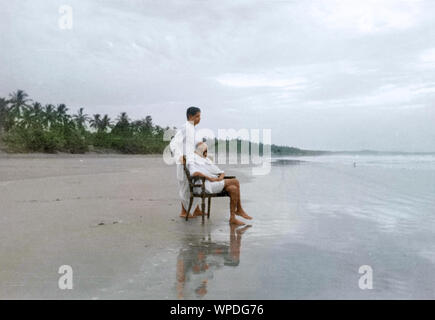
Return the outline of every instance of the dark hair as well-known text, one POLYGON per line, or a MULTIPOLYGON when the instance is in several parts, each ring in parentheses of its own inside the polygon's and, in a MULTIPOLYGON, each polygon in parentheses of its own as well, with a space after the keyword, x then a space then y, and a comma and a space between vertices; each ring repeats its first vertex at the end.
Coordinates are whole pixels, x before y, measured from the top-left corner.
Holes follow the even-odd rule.
POLYGON ((202 112, 201 111, 199 108, 195 107, 192 106, 187 109, 186 114, 187 119, 188 121, 190 116, 195 116, 198 112, 202 112))

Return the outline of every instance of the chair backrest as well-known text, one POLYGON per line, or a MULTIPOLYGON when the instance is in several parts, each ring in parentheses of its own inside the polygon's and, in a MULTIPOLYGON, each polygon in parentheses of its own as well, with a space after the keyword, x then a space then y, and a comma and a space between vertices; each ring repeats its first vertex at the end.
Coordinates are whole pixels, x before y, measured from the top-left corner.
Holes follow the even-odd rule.
POLYGON ((184 171, 188 180, 190 181, 192 179, 190 173, 190 172, 187 167, 186 163, 183 164, 184 171))
POLYGON ((184 160, 183 164, 183 168, 189 183, 189 186, 192 193, 193 191, 194 183, 193 178, 190 174, 190 172, 188 168, 187 167, 186 160, 185 156, 183 156, 183 160, 184 160))

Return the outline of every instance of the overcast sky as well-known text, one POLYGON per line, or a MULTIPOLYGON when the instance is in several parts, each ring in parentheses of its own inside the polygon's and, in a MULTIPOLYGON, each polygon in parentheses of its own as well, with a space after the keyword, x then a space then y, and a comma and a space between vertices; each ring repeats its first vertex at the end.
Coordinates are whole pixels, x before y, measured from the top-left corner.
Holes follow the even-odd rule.
POLYGON ((273 142, 307 149, 340 150, 372 149, 383 150, 435 151, 435 1, 330 0, 322 1, 293 1, 255 0, 244 1, 178 0, 174 1, 116 0, 75 1, 71 0, 18 0, 3 2, 0 8, 0 97, 20 88, 41 103, 66 103, 73 111, 83 106, 88 113, 109 113, 113 118, 124 110, 134 119, 151 115, 156 123, 165 126, 180 126, 185 119, 185 108, 194 104, 203 110, 200 128, 260 128, 271 128, 273 142), (60 5, 69 5, 73 11, 73 25, 71 30, 59 28, 60 5))

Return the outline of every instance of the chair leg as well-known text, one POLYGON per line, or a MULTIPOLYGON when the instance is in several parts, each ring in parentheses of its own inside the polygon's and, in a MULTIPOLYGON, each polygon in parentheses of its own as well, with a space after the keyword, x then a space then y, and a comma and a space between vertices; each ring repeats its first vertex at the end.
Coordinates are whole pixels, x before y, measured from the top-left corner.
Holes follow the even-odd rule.
POLYGON ((202 215, 202 221, 204 222, 205 206, 205 197, 202 197, 202 199, 201 210, 203 214, 202 215))
POLYGON ((208 207, 207 218, 209 219, 210 218, 210 214, 211 202, 211 197, 209 197, 208 200, 208 207))
POLYGON ((193 197, 190 197, 190 200, 188 208, 186 215, 186 216, 185 220, 188 221, 188 216, 189 216, 193 201, 193 197))

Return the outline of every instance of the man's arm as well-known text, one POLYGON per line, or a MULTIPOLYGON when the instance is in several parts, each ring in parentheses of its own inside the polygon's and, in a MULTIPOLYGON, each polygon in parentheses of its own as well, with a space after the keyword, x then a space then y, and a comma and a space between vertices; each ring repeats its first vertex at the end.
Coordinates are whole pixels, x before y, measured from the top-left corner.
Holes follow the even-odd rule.
POLYGON ((194 125, 190 124, 192 123, 187 122, 185 126, 184 136, 183 145, 183 150, 186 157, 186 162, 188 163, 194 159, 195 145, 195 130, 194 125))
POLYGON ((220 177, 216 178, 217 180, 215 181, 220 181, 224 179, 225 175, 223 171, 219 176, 220 177))
POLYGON ((182 164, 184 163, 183 154, 183 145, 184 135, 182 131, 183 130, 179 130, 173 138, 170 143, 170 149, 173 154, 175 161, 182 164))
POLYGON ((224 173, 220 174, 218 178, 212 177, 207 176, 203 174, 200 172, 194 172, 192 176, 197 176, 204 177, 211 182, 214 182, 223 180, 225 175, 224 173))

